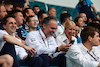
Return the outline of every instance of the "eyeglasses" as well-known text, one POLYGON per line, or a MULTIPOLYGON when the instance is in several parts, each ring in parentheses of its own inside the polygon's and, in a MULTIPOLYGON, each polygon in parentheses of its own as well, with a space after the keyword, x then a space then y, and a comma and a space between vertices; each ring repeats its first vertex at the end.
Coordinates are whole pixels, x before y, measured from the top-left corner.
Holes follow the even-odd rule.
POLYGON ((40 22, 37 20, 29 20, 29 22, 35 21, 36 22, 40 22))

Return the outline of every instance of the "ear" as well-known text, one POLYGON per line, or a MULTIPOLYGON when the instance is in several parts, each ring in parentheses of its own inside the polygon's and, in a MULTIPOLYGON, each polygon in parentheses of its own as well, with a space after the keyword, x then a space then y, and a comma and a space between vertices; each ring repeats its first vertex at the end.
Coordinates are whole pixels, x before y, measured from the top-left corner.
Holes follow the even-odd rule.
POLYGON ((37 19, 40 21, 41 21, 41 18, 37 19))
POLYGON ((28 13, 26 13, 26 16, 28 16, 28 13))
POLYGON ((29 26, 29 23, 27 21, 26 24, 27 25, 29 26))
POLYGON ((43 24, 43 28, 46 28, 46 24, 43 24))
POLYGON ((90 36, 88 36, 88 40, 91 41, 92 41, 92 37, 90 36))
POLYGON ((3 28, 6 29, 6 25, 3 25, 3 28))

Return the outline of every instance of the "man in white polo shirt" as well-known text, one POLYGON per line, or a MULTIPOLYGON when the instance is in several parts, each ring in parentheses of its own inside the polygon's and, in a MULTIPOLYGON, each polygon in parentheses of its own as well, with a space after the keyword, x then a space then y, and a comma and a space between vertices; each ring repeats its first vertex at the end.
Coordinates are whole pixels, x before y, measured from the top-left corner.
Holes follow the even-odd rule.
POLYGON ((100 67, 100 53, 98 49, 97 48, 93 48, 93 46, 96 46, 100 45, 100 41, 99 32, 98 30, 92 27, 86 27, 85 29, 84 27, 84 31, 83 29, 81 33, 82 43, 80 44, 72 45, 69 49, 67 53, 67 67, 100 67))

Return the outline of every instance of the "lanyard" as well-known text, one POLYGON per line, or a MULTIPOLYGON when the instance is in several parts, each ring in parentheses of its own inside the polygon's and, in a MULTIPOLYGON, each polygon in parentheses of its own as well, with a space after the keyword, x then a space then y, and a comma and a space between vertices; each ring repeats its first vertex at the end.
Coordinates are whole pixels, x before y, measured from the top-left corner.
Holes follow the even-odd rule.
POLYGON ((40 30, 39 29, 39 33, 41 37, 41 38, 45 45, 47 48, 47 46, 44 39, 43 38, 41 32, 40 34, 40 30))
MULTIPOLYGON (((89 54, 91 53, 87 51, 88 54, 96 61, 97 61, 98 57, 96 59, 93 55, 89 54)), ((92 53, 96 56, 93 51, 92 53)))

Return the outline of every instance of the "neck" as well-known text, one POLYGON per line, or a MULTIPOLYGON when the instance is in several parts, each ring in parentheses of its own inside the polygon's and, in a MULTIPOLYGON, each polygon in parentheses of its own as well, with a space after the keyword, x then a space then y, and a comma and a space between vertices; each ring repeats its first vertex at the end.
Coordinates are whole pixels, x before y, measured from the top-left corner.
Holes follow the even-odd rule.
POLYGON ((81 31, 83 27, 81 26, 79 28, 81 31))
POLYGON ((13 36, 13 33, 6 32, 10 35, 13 36))
POLYGON ((62 23, 61 25, 65 27, 65 24, 67 23, 62 23))
POLYGON ((89 50, 90 52, 92 48, 92 45, 88 42, 83 43, 84 46, 89 50))
POLYGON ((35 26, 34 28, 29 28, 29 32, 34 31, 36 30, 35 26))
POLYGON ((66 38, 67 36, 69 43, 72 39, 72 37, 66 35, 66 38))

